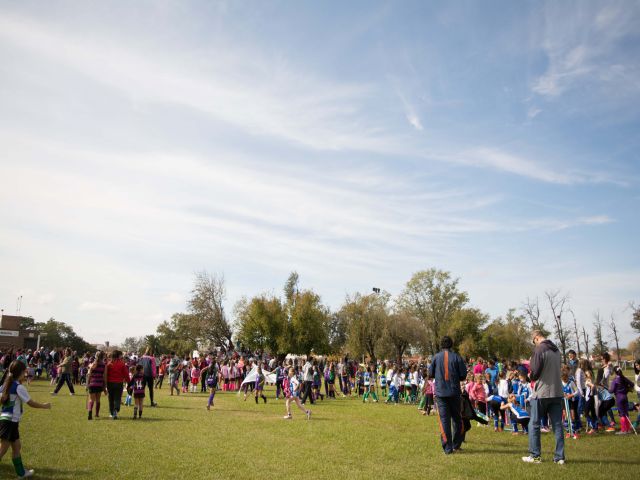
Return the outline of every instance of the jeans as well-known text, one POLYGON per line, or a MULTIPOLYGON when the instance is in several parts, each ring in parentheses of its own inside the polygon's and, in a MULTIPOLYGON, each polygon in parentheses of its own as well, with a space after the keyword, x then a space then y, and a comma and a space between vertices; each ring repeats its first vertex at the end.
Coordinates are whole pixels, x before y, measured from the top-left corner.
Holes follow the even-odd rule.
POLYGON ((464 438, 464 425, 461 416, 461 399, 459 395, 455 395, 450 397, 442 397, 436 396, 436 400, 438 408, 439 422, 441 434, 441 442, 445 453, 451 453, 455 450, 460 448, 464 438), (452 435, 452 428, 453 430, 453 438, 452 435))
POLYGON ((152 376, 144 376, 143 379, 145 383, 145 386, 149 388, 149 392, 150 404, 154 406, 154 380, 152 376))
POLYGON ((564 460, 564 432, 563 428, 562 415, 564 408, 564 402, 562 397, 554 398, 532 399, 530 401, 531 410, 528 440, 529 438, 529 453, 534 457, 541 457, 540 418, 549 415, 551 424, 555 438, 555 446, 554 461, 560 460, 564 460))
POLYGON ((108 391, 109 407, 110 412, 112 415, 117 414, 120 410, 122 396, 123 390, 123 383, 108 383, 107 386, 108 391))
POLYGON ((305 403, 307 399, 308 397, 313 405, 314 401, 312 393, 312 389, 313 381, 304 381, 304 393, 301 399, 301 403, 305 403))
POLYGON ((73 385, 71 381, 71 374, 69 373, 62 373, 59 379, 56 387, 54 393, 58 393, 64 383, 66 382, 70 391, 70 393, 75 394, 74 390, 73 385))

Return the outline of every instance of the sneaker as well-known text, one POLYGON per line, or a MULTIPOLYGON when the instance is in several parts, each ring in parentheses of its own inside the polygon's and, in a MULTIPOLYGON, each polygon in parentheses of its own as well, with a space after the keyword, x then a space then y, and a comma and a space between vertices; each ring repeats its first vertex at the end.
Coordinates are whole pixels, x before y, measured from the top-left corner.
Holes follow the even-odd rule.
POLYGON ((20 479, 32 477, 34 474, 34 470, 32 469, 28 469, 30 470, 25 470, 25 471, 24 475, 17 477, 20 479))
POLYGON ((88 414, 88 420, 92 420, 92 411, 89 411, 88 414))
POLYGON ((282 418, 286 420, 291 420, 292 418, 292 416, 290 415, 286 415, 282 418))
POLYGON ((620 431, 615 433, 617 435, 625 435, 630 433, 631 432, 624 431, 620 431))
POLYGON ((545 427, 544 427, 539 430, 543 433, 550 433, 550 429, 545 427))
POLYGON ((311 411, 309 410, 307 410, 306 414, 307 420, 310 420, 311 416, 311 411))
POLYGON ((557 459, 559 460, 554 460, 554 463, 558 465, 563 465, 565 464, 565 460, 563 459, 557 459))
POLYGON ((540 455, 535 457, 531 455, 528 456, 524 457, 522 457, 522 461, 526 463, 533 463, 538 464, 542 462, 540 455))
POLYGON ((57 396, 59 394, 56 392, 51 392, 49 393, 53 396, 57 396))
POLYGON ((75 396, 75 393, 70 393, 70 396, 75 396))
POLYGON ((607 427, 605 431, 609 433, 615 432, 617 430, 613 427, 607 427))

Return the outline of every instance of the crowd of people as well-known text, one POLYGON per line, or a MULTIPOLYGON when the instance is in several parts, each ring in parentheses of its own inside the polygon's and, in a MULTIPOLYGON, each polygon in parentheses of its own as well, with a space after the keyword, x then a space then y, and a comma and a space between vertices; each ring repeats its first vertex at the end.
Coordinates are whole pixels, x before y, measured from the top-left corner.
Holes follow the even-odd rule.
MULTIPOLYGON (((148 391, 149 405, 155 408, 154 391, 168 386, 171 395, 208 393, 207 410, 214 406, 215 392, 236 392, 266 403, 265 384, 273 383, 275 398, 285 400, 285 419, 292 419, 291 405, 296 405, 308 420, 312 417, 309 404, 341 397, 356 397, 363 402, 416 405, 422 415, 438 414, 445 453, 452 453, 460 448, 471 417, 481 425, 492 424, 495 432, 509 431, 515 436, 530 433, 529 438, 553 430, 556 437, 605 432, 630 433, 639 427, 640 413, 632 423, 630 413, 640 411, 640 359, 634 363, 635 380, 628 379, 620 368, 612 363, 608 353, 603 354, 597 367, 571 350, 566 363, 558 368, 559 381, 542 377, 543 357, 532 356, 531 362, 476 358, 464 360, 451 350, 452 345, 443 344, 443 351, 428 360, 395 362, 377 361, 361 363, 351 358, 296 357, 280 360, 264 355, 235 352, 213 352, 180 356, 175 353, 157 356, 148 348, 142 353, 116 351, 78 354, 69 349, 10 350, 0 354, 2 409, 0 416, 0 458, 11 446, 17 474, 24 479, 32 473, 21 464, 18 425, 24 403, 37 408, 50 408, 50 404, 41 404, 30 399, 25 387, 34 379, 46 378, 54 388, 51 394, 56 396, 66 384, 71 396, 79 386, 87 391, 87 420, 100 418, 102 394, 108 398, 109 418, 118 420, 126 391, 125 405, 133 405, 132 418, 141 420, 148 391), (466 428, 459 427, 460 400, 467 405, 466 428), (553 408, 539 409, 545 402, 535 402, 536 395, 554 399, 553 408), (540 394, 541 385, 549 384, 551 390, 540 394), (628 394, 633 392, 639 403, 628 400, 628 394), (16 405, 20 405, 20 413, 16 415, 16 405)), ((538 348, 551 344, 559 358, 556 347, 545 339, 538 348)))

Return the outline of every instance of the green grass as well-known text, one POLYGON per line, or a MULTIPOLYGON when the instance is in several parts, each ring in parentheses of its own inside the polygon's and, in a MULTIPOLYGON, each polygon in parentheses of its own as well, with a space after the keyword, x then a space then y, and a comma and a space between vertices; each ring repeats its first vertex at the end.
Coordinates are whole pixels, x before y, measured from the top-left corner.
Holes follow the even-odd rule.
MULTIPOLYGON (((232 479, 313 478, 317 479, 402 478, 449 478, 464 479, 495 478, 538 479, 542 476, 555 479, 632 478, 640 465, 637 453, 640 446, 640 437, 601 435, 566 441, 567 466, 552 464, 552 434, 543 434, 543 465, 524 465, 519 458, 527 453, 527 440, 525 436, 514 437, 509 433, 494 433, 491 428, 479 428, 474 424, 460 455, 445 456, 440 448, 436 418, 420 416, 413 405, 364 404, 354 398, 324 401, 313 407, 312 421, 306 421, 300 411, 293 411, 293 421, 283 421, 284 402, 275 400, 273 390, 267 390, 269 403, 256 405, 251 398, 246 402, 234 393, 217 393, 215 406, 210 413, 205 410, 205 394, 186 394, 170 398, 166 387, 157 394, 158 408, 145 408, 142 421, 131 421, 132 407, 122 407, 120 421, 109 420, 105 396, 101 414, 107 418, 90 421, 86 418, 84 389, 79 388, 76 397, 69 396, 65 386, 58 397, 49 397, 50 386, 45 381, 33 383, 29 388, 34 400, 54 402, 51 411, 27 408, 20 428, 25 466, 36 469, 36 478, 54 479, 160 479, 169 478, 232 479)), ((12 478, 14 474, 8 454, 0 463, 0 478, 12 478)))

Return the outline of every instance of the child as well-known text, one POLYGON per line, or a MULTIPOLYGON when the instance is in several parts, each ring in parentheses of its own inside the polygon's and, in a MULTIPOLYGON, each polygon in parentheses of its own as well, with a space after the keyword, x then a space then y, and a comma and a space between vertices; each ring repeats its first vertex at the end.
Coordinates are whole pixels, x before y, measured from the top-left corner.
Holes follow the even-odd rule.
POLYGON ((386 367, 386 363, 382 363, 380 374, 379 378, 381 391, 382 398, 387 396, 387 384, 386 367))
POLYGON ((135 368, 135 372, 130 383, 130 387, 132 390, 133 396, 135 403, 133 417, 134 420, 142 417, 143 406, 143 402, 145 397, 145 382, 143 372, 143 366, 138 364, 135 368))
POLYGON ((629 403, 627 397, 629 391, 633 391, 634 385, 630 380, 625 377, 620 367, 616 367, 614 371, 616 376, 610 385, 610 393, 615 396, 617 409, 619 413, 621 429, 617 434, 622 435, 631 433, 631 423, 629 417, 629 403))
POLYGON ((210 364, 204 371, 205 379, 207 387, 210 389, 210 393, 207 406, 207 410, 210 410, 210 407, 214 405, 214 397, 216 392, 218 381, 218 369, 215 360, 212 360, 210 364))
POLYGON ((258 364, 257 369, 257 374, 255 382, 255 403, 258 404, 258 397, 262 398, 265 404, 267 403, 267 399, 263 392, 265 381, 265 377, 263 373, 262 368, 260 364, 258 364))
POLYGON ((378 398, 373 388, 376 382, 371 380, 373 375, 371 366, 369 366, 366 371, 363 375, 364 388, 365 392, 363 396, 363 403, 365 403, 369 397, 369 396, 373 396, 373 400, 376 404, 378 402, 378 398))
POLYGON ((425 373, 424 391, 425 401, 425 415, 429 416, 434 406, 435 384, 435 380, 427 378, 426 371, 425 373))
POLYGON ((89 366, 88 373, 89 378, 88 385, 89 394, 90 398, 87 406, 88 412, 88 420, 92 420, 93 410, 93 406, 95 405, 96 412, 95 416, 99 419, 100 405, 100 398, 103 391, 107 394, 106 367, 104 360, 104 352, 98 350, 94 362, 89 366))
POLYGON ((198 364, 194 364, 191 369, 190 375, 191 377, 191 392, 193 393, 197 393, 198 383, 199 385, 200 372, 201 374, 200 369, 198 364))
MULTIPOLYGON (((127 397, 126 395, 124 406, 131 406, 133 403, 133 396, 132 398, 133 390, 130 383, 126 389, 127 393, 127 397)), ((129 368, 129 378, 133 378, 135 374, 136 370, 136 366, 132 366, 130 367, 129 368)))
POLYGON ((565 368, 562 372, 561 377, 563 388, 564 397, 567 401, 568 406, 570 411, 565 413, 571 418, 567 418, 567 425, 569 421, 571 421, 573 433, 575 434, 580 430, 581 426, 578 416, 577 406, 578 407, 577 397, 579 393, 574 381, 569 378, 569 370, 565 368))
POLYGON ((336 374, 335 365, 332 361, 329 367, 328 379, 327 383, 329 387, 329 398, 333 398, 334 399, 336 398, 335 391, 335 384, 336 374))
POLYGON ((494 432, 502 432, 504 429, 504 419, 501 410, 501 406, 508 400, 498 395, 492 395, 487 398, 488 402, 488 406, 491 410, 493 414, 494 418, 494 432))
POLYGON ((315 402, 319 398, 324 401, 324 396, 321 392, 321 376, 318 364, 315 359, 312 366, 313 377, 312 390, 312 394, 315 402))
POLYGON ((597 416, 600 421, 603 428, 606 427, 606 432, 615 432, 615 428, 608 423, 607 414, 615 404, 615 399, 607 389, 601 385, 597 385, 597 395, 599 402, 597 409, 597 416))
POLYGON ((286 414, 283 418, 288 420, 292 419, 291 410, 291 403, 295 402, 299 409, 305 413, 308 420, 311 418, 311 410, 305 410, 300 401, 299 394, 300 386, 300 382, 296 376, 294 368, 290 368, 288 372, 288 377, 284 380, 283 385, 286 401, 286 414))
POLYGON ((481 374, 475 374, 475 381, 472 387, 469 392, 469 397, 473 402, 476 410, 485 415, 487 414, 487 401, 485 385, 484 380, 484 376, 481 374))
POLYGON ((1 407, 0 418, 0 460, 11 446, 12 452, 12 460, 16 473, 20 479, 33 476, 34 470, 25 470, 21 457, 21 445, 19 431, 19 423, 22 416, 24 403, 33 408, 51 409, 51 403, 42 404, 31 399, 26 389, 22 384, 26 373, 26 366, 21 361, 13 361, 9 367, 9 372, 5 377, 4 383, 0 389, 1 393, 0 400, 1 407))
POLYGON ((587 429, 586 434, 591 435, 598 432, 598 421, 596 413, 595 402, 597 394, 597 391, 594 385, 592 375, 590 371, 585 371, 585 394, 584 398, 585 406, 585 413, 587 421, 587 429))
POLYGON ((520 423, 524 434, 528 434, 528 428, 530 417, 529 413, 517 403, 516 396, 515 394, 510 394, 507 402, 503 402, 501 406, 501 410, 508 410, 513 426, 513 431, 512 435, 519 435, 518 426, 520 423))

